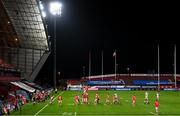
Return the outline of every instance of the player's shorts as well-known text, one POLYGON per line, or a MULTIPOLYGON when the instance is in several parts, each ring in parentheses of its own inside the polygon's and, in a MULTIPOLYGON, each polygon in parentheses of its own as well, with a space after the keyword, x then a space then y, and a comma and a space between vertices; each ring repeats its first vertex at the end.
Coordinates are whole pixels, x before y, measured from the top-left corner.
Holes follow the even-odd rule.
POLYGON ((95 99, 95 102, 98 102, 99 100, 100 99, 95 99))
POLYGON ((106 100, 106 103, 110 102, 110 100, 106 100))
POLYGON ((84 98, 84 102, 87 102, 89 100, 86 98, 84 98))
POLYGON ((85 102, 85 98, 83 98, 83 102, 85 102))
POLYGON ((75 99, 75 103, 79 103, 79 102, 78 98, 76 101, 75 99))
POLYGON ((50 100, 50 104, 51 103, 54 101, 50 100))
POLYGON ((62 100, 58 100, 58 103, 62 103, 62 100))
POLYGON ((133 104, 136 103, 136 100, 133 100, 133 104))
POLYGON ((158 110, 158 107, 155 107, 156 110, 158 110))

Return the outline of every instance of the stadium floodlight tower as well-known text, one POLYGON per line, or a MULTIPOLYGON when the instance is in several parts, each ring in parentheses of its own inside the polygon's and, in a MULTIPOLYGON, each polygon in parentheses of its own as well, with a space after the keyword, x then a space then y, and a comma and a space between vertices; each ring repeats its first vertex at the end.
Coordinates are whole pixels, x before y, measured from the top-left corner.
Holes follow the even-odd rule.
POLYGON ((57 16, 61 16, 62 12, 61 13, 62 8, 62 4, 60 2, 56 1, 52 1, 50 4, 50 12, 54 17, 54 43, 53 47, 54 51, 54 74, 53 72, 54 76, 53 74, 54 78, 53 77, 54 84, 54 89, 56 89, 56 18, 57 16))

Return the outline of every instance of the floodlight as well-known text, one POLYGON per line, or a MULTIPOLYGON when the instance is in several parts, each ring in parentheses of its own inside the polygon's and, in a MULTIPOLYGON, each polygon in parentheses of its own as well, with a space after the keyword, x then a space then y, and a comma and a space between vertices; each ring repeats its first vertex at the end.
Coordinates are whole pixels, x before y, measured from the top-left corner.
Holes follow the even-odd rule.
POLYGON ((62 4, 57 1, 53 1, 55 2, 51 2, 50 5, 50 12, 52 15, 56 15, 54 17, 54 72, 53 70, 54 76, 54 89, 56 89, 56 73, 57 75, 56 70, 56 17, 57 15, 61 15, 62 11, 61 13, 62 8, 62 4))
POLYGON ((50 5, 50 13, 53 15, 61 15, 62 11, 61 13, 62 5, 62 4, 56 1, 57 2, 51 2, 50 5))

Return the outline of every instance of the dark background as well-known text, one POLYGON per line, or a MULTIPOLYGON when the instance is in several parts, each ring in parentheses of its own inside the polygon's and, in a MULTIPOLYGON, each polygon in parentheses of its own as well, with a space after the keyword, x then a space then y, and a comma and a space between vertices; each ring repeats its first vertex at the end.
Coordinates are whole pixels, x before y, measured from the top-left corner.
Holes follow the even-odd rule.
MULTIPOLYGON (((176 34, 176 24, 173 20, 177 18, 177 16, 171 13, 177 9, 171 9, 167 7, 153 5, 148 6, 147 4, 138 6, 132 3, 132 7, 129 3, 127 4, 121 3, 117 1, 91 0, 61 0, 63 7, 62 12, 62 16, 58 17, 57 18, 57 71, 61 72, 60 78, 68 79, 71 78, 79 78, 83 76, 83 66, 85 66, 85 75, 88 76, 88 55, 91 50, 91 59, 92 65, 91 69, 92 71, 92 75, 101 75, 101 52, 103 49, 104 55, 104 73, 107 74, 114 73, 114 60, 113 53, 116 48, 117 54, 118 73, 127 73, 127 67, 129 67, 131 73, 153 73, 153 69, 156 74, 157 72, 157 45, 159 42, 160 48, 160 73, 173 73, 173 56, 174 44, 178 45, 177 46, 177 73, 180 73, 179 66, 180 66, 178 61, 179 57, 179 45, 176 34)), ((49 80, 53 79, 53 56, 52 52, 41 71, 38 77, 42 79, 49 80)), ((54 36, 53 28, 53 16, 48 13, 48 3, 51 1, 45 0, 43 2, 46 8, 47 12, 46 22, 48 26, 48 32, 52 40, 54 36)))

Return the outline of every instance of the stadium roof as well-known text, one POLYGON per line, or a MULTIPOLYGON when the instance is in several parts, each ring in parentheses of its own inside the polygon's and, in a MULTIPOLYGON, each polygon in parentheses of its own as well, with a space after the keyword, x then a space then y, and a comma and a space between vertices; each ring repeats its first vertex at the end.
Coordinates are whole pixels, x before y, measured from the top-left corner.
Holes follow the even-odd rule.
POLYGON ((48 44, 47 32, 45 26, 44 28, 43 20, 40 9, 39 8, 38 0, 3 0, 1 1, 0 2, 0 9, 2 9, 0 12, 0 26, 2 27, 0 30, 0 46, 7 47, 18 47, 23 48, 38 49, 47 50, 49 49, 48 44))
POLYGON ((30 92, 35 92, 35 89, 19 81, 17 82, 10 82, 10 83, 23 89, 30 92))

